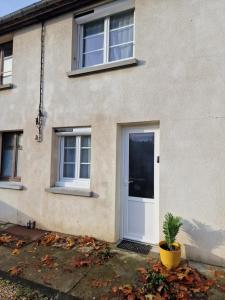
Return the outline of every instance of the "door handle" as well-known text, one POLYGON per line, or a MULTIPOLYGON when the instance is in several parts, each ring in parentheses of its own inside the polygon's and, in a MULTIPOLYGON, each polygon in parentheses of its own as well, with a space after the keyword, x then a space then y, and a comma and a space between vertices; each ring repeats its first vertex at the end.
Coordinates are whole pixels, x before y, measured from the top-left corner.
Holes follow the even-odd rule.
POLYGON ((134 180, 127 180, 129 181, 124 181, 124 184, 127 185, 131 183, 134 183, 134 180))

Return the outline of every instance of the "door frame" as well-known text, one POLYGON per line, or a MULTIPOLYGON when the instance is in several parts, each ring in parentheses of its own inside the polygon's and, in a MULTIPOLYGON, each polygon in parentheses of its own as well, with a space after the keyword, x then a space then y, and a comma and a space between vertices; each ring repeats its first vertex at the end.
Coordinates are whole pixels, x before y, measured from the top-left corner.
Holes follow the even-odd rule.
POLYGON ((124 237, 124 214, 126 202, 125 200, 127 196, 125 193, 126 192, 125 185, 125 178, 126 159, 125 159, 127 147, 126 146, 126 135, 129 131, 138 132, 142 130, 144 132, 155 132, 155 142, 154 140, 155 147, 154 154, 155 152, 154 159, 155 164, 154 179, 154 194, 155 210, 154 215, 155 213, 155 239, 149 242, 154 245, 159 243, 159 230, 159 167, 160 163, 157 161, 157 157, 160 157, 160 130, 159 125, 153 124, 147 125, 133 125, 125 126, 121 128, 121 153, 120 176, 120 239, 128 239, 124 237))

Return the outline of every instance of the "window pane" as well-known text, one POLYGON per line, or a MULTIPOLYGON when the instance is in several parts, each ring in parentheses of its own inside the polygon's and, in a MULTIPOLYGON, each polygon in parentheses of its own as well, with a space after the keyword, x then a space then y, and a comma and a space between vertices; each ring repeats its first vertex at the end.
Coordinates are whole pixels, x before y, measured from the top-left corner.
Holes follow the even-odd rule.
POLYGON ((3 142, 3 149, 10 147, 13 147, 14 135, 13 133, 3 133, 2 144, 3 142))
POLYGON ((12 83, 12 76, 10 75, 11 76, 7 76, 3 77, 2 82, 4 84, 8 84, 12 83))
POLYGON ((4 58, 3 63, 3 73, 12 72, 12 57, 6 57, 8 58, 4 58))
POLYGON ((132 11, 128 11, 130 12, 122 13, 118 14, 110 17, 110 29, 113 29, 125 26, 130 25, 134 23, 134 12, 132 11))
POLYGON ((12 175, 12 168, 13 154, 13 150, 11 149, 12 150, 3 149, 2 154, 2 172, 1 176, 4 177, 11 177, 12 175))
POLYGON ((74 163, 75 162, 75 158, 76 150, 74 149, 64 149, 64 162, 70 162, 74 163))
POLYGON ((76 137, 74 136, 68 136, 64 137, 64 147, 76 147, 76 137))
POLYGON ((129 197, 154 198, 154 133, 133 133, 129 135, 129 197))
POLYGON ((4 50, 3 51, 4 57, 12 56, 13 52, 13 43, 11 42, 9 42, 4 44, 0 47, 4 50))
POLYGON ((81 139, 81 147, 91 147, 91 136, 82 136, 81 139))
POLYGON ((132 42, 133 40, 133 26, 131 27, 120 29, 113 31, 110 32, 110 46, 112 46, 129 42, 132 42))
POLYGON ((110 47, 109 57, 109 61, 112 61, 124 59, 128 58, 133 57, 133 45, 131 42, 131 44, 119 46, 111 48, 110 47))
POLYGON ((2 163, 1 172, 1 176, 5 177, 9 177, 13 175, 12 172, 13 151, 13 149, 14 133, 3 133, 2 138, 2 163))
POLYGON ((16 174, 15 174, 17 177, 21 177, 21 164, 22 148, 22 136, 23 138, 22 134, 18 134, 17 137, 17 152, 16 167, 16 174))
POLYGON ((102 20, 99 20, 85 24, 84 24, 83 28, 84 32, 84 37, 97 34, 99 33, 103 33, 104 31, 104 19, 100 19, 102 20))
POLYGON ((104 35, 102 34, 100 35, 94 36, 85 38, 83 41, 83 53, 86 52, 88 52, 96 50, 103 49, 104 39, 104 35))
POLYGON ((86 179, 84 178, 90 178, 90 165, 88 164, 81 164, 80 169, 80 178, 86 179))
POLYGON ((22 150, 18 150, 17 153, 17 158, 16 171, 16 175, 17 177, 21 177, 21 162, 22 150))
POLYGON ((64 164, 63 175, 63 177, 68 178, 74 178, 75 176, 75 164, 64 164))
POLYGON ((89 163, 91 160, 91 149, 81 149, 81 163, 89 163))
POLYGON ((83 55, 83 67, 85 67, 101 64, 103 63, 103 51, 97 51, 95 52, 94 52, 86 54, 83 55))

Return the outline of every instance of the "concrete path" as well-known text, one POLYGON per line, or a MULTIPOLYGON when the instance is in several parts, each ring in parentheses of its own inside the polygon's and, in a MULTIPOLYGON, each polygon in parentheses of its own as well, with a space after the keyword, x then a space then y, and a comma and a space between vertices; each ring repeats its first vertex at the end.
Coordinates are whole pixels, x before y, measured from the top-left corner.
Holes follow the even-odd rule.
MULTIPOLYGON (((124 285, 138 285, 138 268, 145 267, 158 262, 158 254, 151 252, 148 256, 137 254, 131 252, 120 250, 114 245, 110 245, 112 257, 99 263, 88 265, 89 253, 92 249, 92 246, 89 247, 85 246, 79 248, 75 247, 71 249, 64 249, 60 247, 37 245, 35 241, 32 243, 23 247, 17 251, 4 246, 0 246, 0 276, 5 273, 8 274, 10 269, 17 267, 21 268, 18 272, 17 277, 28 283, 34 283, 41 287, 45 288, 51 293, 57 294, 61 292, 65 296, 61 299, 66 299, 65 295, 78 299, 109 299, 103 297, 109 294, 113 287, 124 285), (83 261, 84 265, 80 267, 74 267, 82 256, 83 261), (85 257, 87 262, 84 261, 85 257)), ((196 268, 205 275, 217 281, 221 286, 225 286, 225 269, 198 263, 190 262, 191 266, 196 268)), ((209 299, 216 300, 225 299, 225 293, 216 287, 211 290, 209 299)), ((112 297, 111 299, 118 299, 112 297)))

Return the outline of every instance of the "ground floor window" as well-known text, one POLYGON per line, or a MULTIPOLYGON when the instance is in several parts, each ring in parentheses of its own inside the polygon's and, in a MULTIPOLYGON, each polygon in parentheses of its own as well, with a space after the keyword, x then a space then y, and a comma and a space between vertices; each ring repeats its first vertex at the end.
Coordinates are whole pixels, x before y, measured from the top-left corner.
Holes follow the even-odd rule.
POLYGON ((3 132, 1 133, 0 134, 0 154, 1 158, 0 163, 0 179, 3 180, 16 181, 20 181, 21 179, 21 164, 22 142, 22 132, 3 132))
POLYGON ((57 131, 59 148, 58 169, 58 180, 57 185, 62 186, 68 187, 89 188, 90 184, 91 155, 91 128, 68 128, 66 129, 58 129, 57 131))

